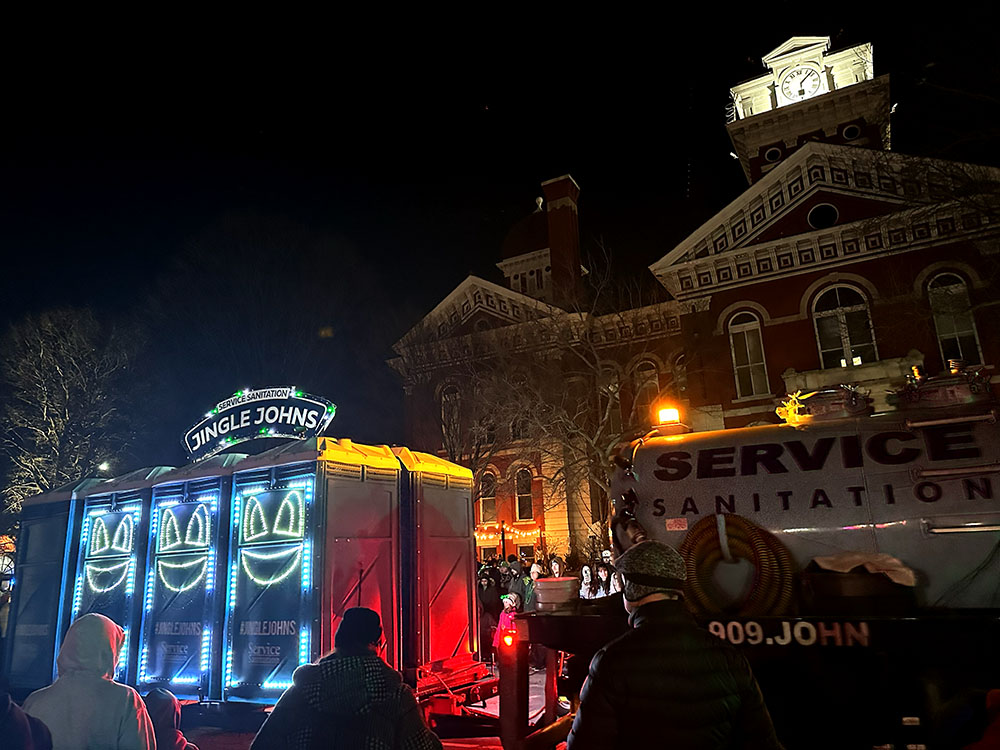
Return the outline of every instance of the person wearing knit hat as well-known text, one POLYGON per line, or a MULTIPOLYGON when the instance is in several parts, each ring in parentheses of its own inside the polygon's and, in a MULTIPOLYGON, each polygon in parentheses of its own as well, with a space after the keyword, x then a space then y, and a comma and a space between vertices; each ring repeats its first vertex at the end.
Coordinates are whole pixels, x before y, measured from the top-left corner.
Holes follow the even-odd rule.
POLYGON ((580 704, 567 740, 567 750, 584 750, 625 747, 743 748, 782 750, 770 717, 748 663, 734 647, 700 627, 685 608, 683 598, 685 566, 682 556, 673 548, 655 541, 643 541, 631 547, 616 559, 617 573, 622 577, 624 606, 629 615, 630 630, 597 652, 591 662, 588 676, 580 692, 580 704))
POLYGON ((383 633, 379 614, 369 608, 355 607, 345 611, 335 635, 335 651, 315 664, 305 664, 295 669, 292 686, 285 691, 260 729, 251 746, 251 750, 306 750, 332 746, 356 748, 405 748, 409 750, 441 750, 441 742, 429 729, 411 688, 403 682, 399 673, 389 667, 379 655, 383 633))
POLYGON ((673 597, 682 596, 686 574, 684 560, 678 552, 668 545, 650 541, 634 545, 617 559, 617 572, 622 575, 623 593, 626 602, 636 602, 653 593, 664 593, 673 597))

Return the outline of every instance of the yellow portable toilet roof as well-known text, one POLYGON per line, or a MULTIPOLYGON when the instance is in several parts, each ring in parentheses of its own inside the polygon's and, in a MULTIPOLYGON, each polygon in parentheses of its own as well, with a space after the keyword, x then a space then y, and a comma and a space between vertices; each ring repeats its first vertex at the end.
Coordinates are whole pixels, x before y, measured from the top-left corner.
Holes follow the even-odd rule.
POLYGON ((428 453, 413 451, 405 447, 393 447, 392 451, 406 469, 412 472, 423 472, 432 473, 465 479, 471 481, 473 477, 471 470, 447 460, 428 453))

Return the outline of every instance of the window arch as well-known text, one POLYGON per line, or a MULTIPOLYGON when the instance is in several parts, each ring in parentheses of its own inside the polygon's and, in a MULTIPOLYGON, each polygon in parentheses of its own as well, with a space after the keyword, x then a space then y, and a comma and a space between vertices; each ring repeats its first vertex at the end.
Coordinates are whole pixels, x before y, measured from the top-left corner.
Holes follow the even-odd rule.
POLYGON ((496 522, 497 518, 496 505, 496 496, 497 476, 491 471, 485 471, 481 476, 479 488, 480 504, 480 523, 496 522))
POLYGON ((760 321, 753 313, 744 311, 738 313, 730 320, 728 328, 737 394, 740 399, 770 393, 762 341, 760 321))
POLYGON ((813 316, 822 369, 854 366, 877 361, 877 349, 867 300, 856 288, 845 285, 836 285, 826 289, 816 297, 813 307, 813 316))
POLYGON ((963 278, 954 273, 941 273, 933 278, 928 285, 928 298, 932 311, 942 360, 946 364, 949 359, 960 359, 969 364, 979 364, 982 360, 967 284, 963 278))
POLYGON ((639 424, 648 424, 652 422, 652 411, 654 403, 659 393, 659 369, 656 363, 650 359, 643 359, 634 366, 632 373, 634 395, 632 412, 634 421, 639 424))
POLYGON ((515 475, 516 511, 518 521, 533 519, 532 496, 531 488, 532 482, 532 475, 529 469, 525 468, 521 468, 515 475))

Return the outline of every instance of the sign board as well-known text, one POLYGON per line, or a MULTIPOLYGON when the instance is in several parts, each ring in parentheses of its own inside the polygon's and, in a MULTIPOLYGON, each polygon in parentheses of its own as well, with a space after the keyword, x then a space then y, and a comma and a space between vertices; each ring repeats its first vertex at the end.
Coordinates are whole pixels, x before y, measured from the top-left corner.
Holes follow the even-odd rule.
POLYGON ((238 391, 233 396, 218 403, 204 418, 185 433, 182 441, 191 461, 200 461, 245 441, 268 438, 308 439, 322 434, 335 414, 336 406, 325 399, 305 393, 292 387, 271 387, 238 391))

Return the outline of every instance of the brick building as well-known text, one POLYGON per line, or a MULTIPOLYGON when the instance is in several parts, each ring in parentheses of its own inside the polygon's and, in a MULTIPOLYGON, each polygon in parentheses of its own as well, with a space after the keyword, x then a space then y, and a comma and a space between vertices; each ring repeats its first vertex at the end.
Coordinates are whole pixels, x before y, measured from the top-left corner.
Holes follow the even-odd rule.
MULTIPOLYGON (((600 538, 608 504, 596 472, 552 482, 573 445, 559 452, 518 435, 516 415, 484 429, 467 367, 490 360, 497 369, 496 342, 528 359, 563 361, 564 393, 583 392, 579 419, 607 450, 651 426, 656 405, 668 401, 679 406, 687 423, 698 431, 777 421, 774 408, 784 394, 852 383, 870 392, 877 408, 886 408, 885 391, 902 384, 914 365, 936 374, 953 358, 974 364, 1000 362, 1000 340, 994 326, 1000 253, 1000 212, 976 187, 1000 182, 1000 171, 889 152, 891 102, 887 76, 875 77, 870 44, 831 53, 827 37, 794 37, 763 58, 766 74, 733 87, 729 133, 750 187, 649 268, 671 299, 612 313, 590 305, 581 267, 577 207, 580 189, 568 175, 544 183, 538 210, 513 227, 501 251, 505 286, 469 276, 397 345, 393 366, 402 377, 406 393, 408 440, 419 448, 447 453, 475 465, 480 484, 476 513, 481 552, 499 551, 499 528, 504 526, 508 553, 519 547, 588 554, 600 538), (569 363, 571 349, 589 364, 584 370, 569 363), (573 334, 550 336, 539 320, 573 334), (478 430, 479 441, 459 439, 478 430)), ((588 454, 592 464, 607 458, 599 449, 588 454)))

